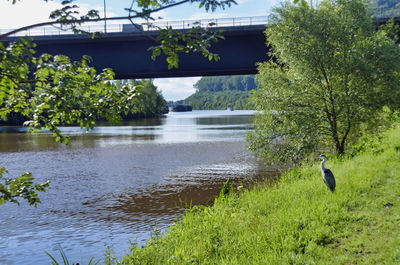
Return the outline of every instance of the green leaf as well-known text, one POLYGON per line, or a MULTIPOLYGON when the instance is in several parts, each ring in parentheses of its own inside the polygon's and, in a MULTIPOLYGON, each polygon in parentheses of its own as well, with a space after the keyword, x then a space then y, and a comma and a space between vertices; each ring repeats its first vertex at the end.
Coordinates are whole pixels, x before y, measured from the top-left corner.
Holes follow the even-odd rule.
POLYGON ((377 30, 363 1, 359 0, 344 1, 326 1, 317 8, 309 8, 304 1, 297 5, 286 2, 280 7, 275 9, 272 16, 274 24, 266 29, 266 33, 271 56, 276 60, 259 64, 257 78, 262 89, 251 97, 260 113, 255 119, 256 129, 248 135, 249 148, 258 156, 269 162, 297 164, 321 150, 327 150, 341 154, 367 131, 378 131, 383 122, 375 118, 385 105, 397 110, 400 99, 400 85, 396 80, 400 73, 400 49, 393 39, 384 33, 377 30))

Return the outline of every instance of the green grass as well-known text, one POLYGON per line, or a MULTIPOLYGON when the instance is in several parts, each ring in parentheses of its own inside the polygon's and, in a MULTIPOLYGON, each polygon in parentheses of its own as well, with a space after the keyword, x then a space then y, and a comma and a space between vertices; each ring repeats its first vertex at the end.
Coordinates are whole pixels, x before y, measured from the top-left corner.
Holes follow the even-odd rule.
POLYGON ((328 191, 322 179, 318 164, 305 166, 285 174, 277 184, 271 187, 261 185, 232 194, 225 199, 219 200, 211 207, 195 207, 187 212, 179 222, 171 226, 167 233, 153 237, 144 247, 132 247, 130 255, 123 258, 120 264, 400 264, 400 126, 390 130, 366 151, 352 158, 329 159, 326 166, 332 170, 336 178, 337 188, 334 193, 328 191))

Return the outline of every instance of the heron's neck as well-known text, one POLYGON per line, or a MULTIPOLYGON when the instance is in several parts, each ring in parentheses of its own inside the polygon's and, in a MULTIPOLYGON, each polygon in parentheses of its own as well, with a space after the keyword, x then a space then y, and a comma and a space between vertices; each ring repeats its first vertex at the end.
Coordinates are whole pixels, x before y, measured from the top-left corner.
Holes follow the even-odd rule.
POLYGON ((325 169, 324 165, 326 161, 325 157, 321 163, 321 170, 324 171, 325 169))

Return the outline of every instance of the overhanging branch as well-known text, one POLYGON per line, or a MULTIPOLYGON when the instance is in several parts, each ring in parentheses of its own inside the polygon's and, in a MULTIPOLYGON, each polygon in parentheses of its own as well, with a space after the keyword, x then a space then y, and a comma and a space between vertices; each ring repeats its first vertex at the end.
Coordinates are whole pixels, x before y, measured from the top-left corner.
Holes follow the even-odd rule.
MULTIPOLYGON (((34 28, 52 25, 56 25, 58 24, 63 25, 67 25, 83 23, 92 22, 98 22, 108 20, 106 21, 113 20, 130 20, 135 18, 139 18, 143 17, 142 13, 140 13, 136 15, 132 15, 116 17, 103 18, 87 19, 66 20, 64 21, 54 21, 44 22, 33 24, 16 29, 0 35, 0 41, 7 37, 8 37, 16 33, 34 28)), ((176 6, 181 5, 185 3, 190 2, 190 0, 182 0, 182 1, 168 5, 157 8, 151 10, 147 10, 146 13, 148 15, 166 9, 176 6)))

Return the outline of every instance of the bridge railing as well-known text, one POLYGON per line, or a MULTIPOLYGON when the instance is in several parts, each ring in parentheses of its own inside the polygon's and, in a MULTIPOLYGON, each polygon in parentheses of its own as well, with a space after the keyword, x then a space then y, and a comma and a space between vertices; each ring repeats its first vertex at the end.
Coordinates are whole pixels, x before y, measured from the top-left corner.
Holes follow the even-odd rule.
MULTIPOLYGON (((149 23, 145 22, 133 24, 114 24, 101 22, 94 24, 89 23, 80 27, 81 30, 92 33, 96 32, 103 33, 116 33, 129 32, 154 31, 159 30, 157 29, 171 27, 174 29, 189 29, 198 26, 206 28, 229 27, 249 26, 256 25, 264 25, 268 24, 268 16, 254 16, 250 17, 223 18, 213 19, 186 20, 176 21, 160 21, 149 23)), ((73 34, 71 29, 52 26, 45 26, 23 31, 13 34, 12 37, 29 36, 49 36, 73 34)), ((0 34, 11 31, 13 29, 0 29, 0 34)))
MULTIPOLYGON (((165 28, 167 27, 171 27, 174 29, 186 29, 194 27, 192 26, 211 27, 234 27, 238 26, 259 25, 264 25, 268 24, 268 16, 254 16, 252 17, 245 17, 227 18, 211 19, 191 20, 173 21, 157 22, 150 26, 147 30, 157 30, 157 27, 165 28)), ((145 27, 147 26, 146 22, 141 24, 145 27)))

